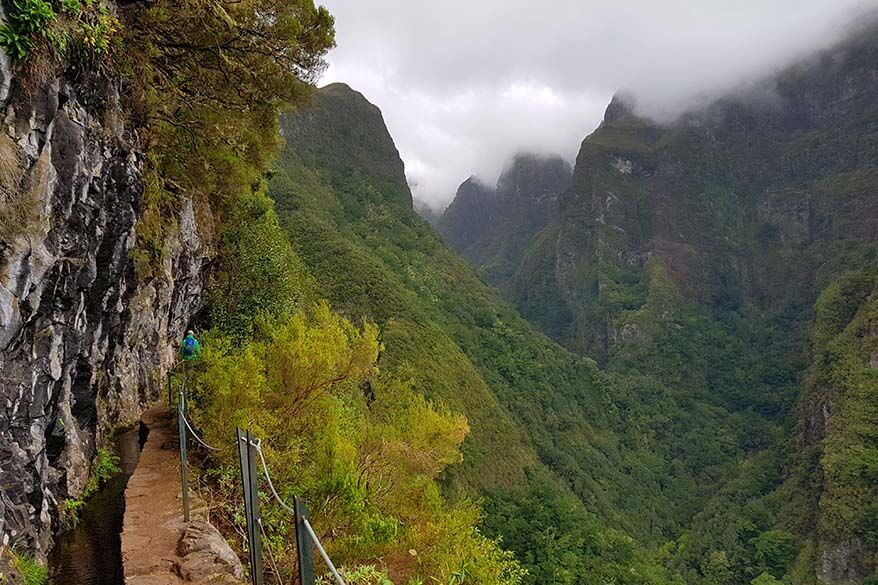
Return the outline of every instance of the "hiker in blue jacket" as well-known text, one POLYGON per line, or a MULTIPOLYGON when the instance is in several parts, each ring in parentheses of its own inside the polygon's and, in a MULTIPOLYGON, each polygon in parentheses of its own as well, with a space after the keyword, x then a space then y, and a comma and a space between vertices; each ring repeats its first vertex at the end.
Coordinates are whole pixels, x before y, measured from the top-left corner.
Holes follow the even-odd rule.
POLYGON ((200 357, 201 353, 201 346, 199 342, 195 337, 193 331, 189 330, 181 343, 180 356, 184 362, 190 362, 200 357))

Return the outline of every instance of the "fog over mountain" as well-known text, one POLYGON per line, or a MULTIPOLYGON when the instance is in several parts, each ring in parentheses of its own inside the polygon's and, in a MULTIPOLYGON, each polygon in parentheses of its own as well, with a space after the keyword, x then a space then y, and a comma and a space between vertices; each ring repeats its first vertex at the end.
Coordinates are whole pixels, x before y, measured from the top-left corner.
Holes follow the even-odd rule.
POLYGON ((840 40, 859 21, 878 8, 878 0, 744 0, 737 2, 682 0, 658 3, 647 0, 634 0, 624 3, 566 0, 537 3, 514 0, 407 2, 400 0, 324 0, 336 18, 339 48, 332 52, 323 82, 343 81, 356 87, 382 110, 403 157, 416 200, 438 209, 447 205, 461 181, 474 172, 490 184, 496 180, 504 162, 519 150, 555 152, 572 161, 582 139, 596 127, 612 95, 621 88, 637 96, 640 113, 665 121, 708 98, 731 91, 840 40))

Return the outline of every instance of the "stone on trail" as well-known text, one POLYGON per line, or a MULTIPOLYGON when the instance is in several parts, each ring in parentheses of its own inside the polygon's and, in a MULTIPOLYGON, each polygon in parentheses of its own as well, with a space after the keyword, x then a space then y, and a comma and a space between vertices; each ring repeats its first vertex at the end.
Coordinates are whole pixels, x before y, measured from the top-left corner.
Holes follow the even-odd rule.
POLYGON ((221 534, 215 527, 205 521, 193 521, 186 526, 178 544, 177 552, 183 558, 177 568, 180 575, 185 581, 206 582, 212 582, 223 577, 229 577, 233 579, 224 578, 215 582, 220 583, 233 583, 237 580, 243 579, 244 571, 240 561, 221 534))

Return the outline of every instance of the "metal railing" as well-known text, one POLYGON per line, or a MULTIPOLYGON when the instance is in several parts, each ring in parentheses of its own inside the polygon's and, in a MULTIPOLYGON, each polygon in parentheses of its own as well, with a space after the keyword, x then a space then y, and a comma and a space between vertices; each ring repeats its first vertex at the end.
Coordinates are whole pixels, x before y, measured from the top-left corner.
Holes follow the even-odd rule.
MULTIPOLYGON (((299 576, 301 585, 316 585, 316 578, 313 566, 312 545, 316 547, 337 585, 346 585, 345 581, 333 563, 310 523, 308 509, 299 497, 294 497, 294 506, 288 505, 279 494, 272 479, 262 448, 262 440, 253 436, 250 431, 236 428, 237 441, 244 500, 251 581, 252 585, 264 585, 262 536, 266 535, 260 513, 258 473, 260 466, 273 499, 294 518, 299 576)), ((185 380, 179 392, 178 415, 178 426, 180 451, 182 496, 185 522, 190 521, 188 448, 187 439, 190 434, 202 447, 217 453, 223 449, 209 444, 195 432, 187 417, 188 402, 185 380)), ((277 581, 283 585, 277 565, 269 548, 270 561, 277 581)), ((168 385, 170 397, 170 380, 168 385)))

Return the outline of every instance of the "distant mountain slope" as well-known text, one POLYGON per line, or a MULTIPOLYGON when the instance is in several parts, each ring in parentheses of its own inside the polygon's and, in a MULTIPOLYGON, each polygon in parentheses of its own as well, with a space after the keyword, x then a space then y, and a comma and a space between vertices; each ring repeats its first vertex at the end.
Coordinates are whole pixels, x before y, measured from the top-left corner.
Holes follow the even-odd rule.
POLYGON ((532 237, 556 218, 557 197, 570 186, 572 171, 569 164, 558 156, 546 156, 520 153, 508 162, 495 187, 490 189, 473 177, 464 182, 438 224, 438 229, 450 246, 480 270, 491 285, 503 287, 516 270, 532 237))
MULTIPOLYGON (((676 554, 661 556, 672 572, 693 573, 692 582, 701 582, 699 547, 675 548, 690 524, 712 500, 723 506, 738 496, 735 485, 755 481, 757 495, 771 492, 779 483, 776 466, 780 425, 758 411, 736 412, 725 404, 724 396, 748 394, 750 379, 740 373, 751 365, 745 341, 736 340, 696 308, 689 306, 661 263, 648 264, 651 283, 648 308, 640 313, 641 331, 656 330, 656 343, 624 354, 607 370, 566 350, 534 330, 443 243, 427 223, 414 213, 400 162, 377 109, 349 87, 334 84, 317 92, 313 108, 283 118, 282 131, 288 141, 269 187, 283 225, 326 298, 348 316, 374 319, 381 327, 386 348, 379 367, 408 372, 427 397, 469 417, 471 433, 463 445, 465 460, 446 474, 448 493, 486 496, 486 531, 504 538, 531 570, 530 583, 547 583, 564 574, 563 583, 579 583, 587 577, 620 583, 666 583, 675 581, 647 551, 670 542, 676 554), (678 326, 659 334, 669 312, 678 326)), ((753 531, 731 561, 749 569, 755 554, 747 540, 775 527, 772 514, 747 519, 753 531)), ((771 398, 764 407, 772 414, 784 399, 771 398)))
POLYGON ((573 318, 573 327, 560 338, 568 347, 601 359, 625 328, 625 315, 644 303, 643 268, 649 256, 661 261, 688 298, 716 312, 738 311, 750 305, 779 311, 786 306, 803 313, 831 272, 839 272, 845 263, 855 268, 878 238, 878 199, 875 185, 878 178, 878 131, 875 126, 878 90, 878 45, 874 27, 853 41, 792 69, 742 95, 724 99, 665 128, 635 116, 633 108, 618 97, 608 109, 603 125, 583 142, 570 190, 561 197, 557 222, 547 229, 553 242, 535 239, 510 288, 512 297, 532 321, 543 324, 547 316, 527 300, 550 281, 573 318))
MULTIPOLYGON (((728 96, 667 126, 641 118, 628 98, 615 97, 600 127, 582 143, 570 189, 560 195, 556 218, 532 238, 504 292, 528 320, 575 352, 592 357, 628 380, 638 371, 658 379, 671 388, 690 387, 686 395, 746 418, 753 442, 740 444, 748 458, 737 474, 689 520, 670 563, 690 581, 747 583, 762 572, 797 583, 864 583, 878 576, 878 525, 874 521, 878 493, 872 467, 878 456, 874 439, 878 424, 868 401, 874 399, 874 341, 872 276, 878 268, 878 25, 866 24, 850 40, 733 96, 728 96), (751 563, 766 548, 784 549, 783 562, 751 563), (729 581, 710 576, 730 571, 729 581), (823 332, 832 321, 832 342, 823 332)), ((503 230, 501 221, 481 227, 484 234, 503 230)))

